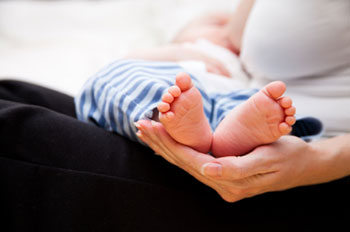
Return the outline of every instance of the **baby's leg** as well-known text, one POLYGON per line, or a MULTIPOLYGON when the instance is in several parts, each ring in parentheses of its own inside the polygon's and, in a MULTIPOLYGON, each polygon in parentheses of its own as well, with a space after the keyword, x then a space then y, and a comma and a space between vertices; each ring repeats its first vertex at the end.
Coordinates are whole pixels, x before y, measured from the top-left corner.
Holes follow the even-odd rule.
POLYGON ((281 97, 286 89, 284 82, 272 82, 265 87, 246 101, 232 110, 222 121, 216 129, 213 136, 212 153, 216 156, 241 155, 245 154, 257 146, 270 143, 276 141, 278 138, 291 132, 291 127, 295 122, 295 109, 292 105, 292 100, 288 97, 281 97))
POLYGON ((107 66, 87 81, 83 88, 75 99, 78 119, 90 123, 96 124, 103 128, 117 133, 135 141, 141 141, 137 138, 136 133, 137 129, 134 123, 142 119, 149 119, 153 118, 154 112, 159 112, 154 108, 161 100, 162 95, 174 83, 176 74, 184 70, 178 64, 171 62, 163 62, 136 60, 119 60, 107 66))
POLYGON ((206 153, 210 150, 212 139, 212 132, 208 121, 205 116, 203 108, 202 97, 199 91, 192 83, 190 76, 185 73, 179 73, 176 77, 176 85, 169 88, 168 92, 162 96, 162 102, 159 103, 158 107, 159 113, 160 111, 159 119, 169 134, 178 142, 191 147, 198 151, 206 153))

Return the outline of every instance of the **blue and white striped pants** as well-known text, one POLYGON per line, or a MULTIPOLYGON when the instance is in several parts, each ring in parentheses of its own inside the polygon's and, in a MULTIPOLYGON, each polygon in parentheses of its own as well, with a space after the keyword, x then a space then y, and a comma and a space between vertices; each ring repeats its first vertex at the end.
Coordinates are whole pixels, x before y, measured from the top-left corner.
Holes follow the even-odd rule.
MULTIPOLYGON (((177 64, 172 62, 160 62, 136 60, 119 60, 107 66, 87 81, 82 90, 75 99, 77 116, 79 120, 96 124, 101 127, 110 131, 114 131, 135 141, 139 141, 135 134, 137 130, 133 123, 141 119, 152 118, 154 112, 163 95, 170 86, 174 85, 176 74, 186 71, 177 64)), ((248 89, 236 91, 228 94, 213 93, 208 94, 197 78, 191 75, 194 84, 201 93, 203 100, 204 111, 213 131, 224 117, 228 112, 241 103, 245 101, 257 91, 256 89, 248 89)))

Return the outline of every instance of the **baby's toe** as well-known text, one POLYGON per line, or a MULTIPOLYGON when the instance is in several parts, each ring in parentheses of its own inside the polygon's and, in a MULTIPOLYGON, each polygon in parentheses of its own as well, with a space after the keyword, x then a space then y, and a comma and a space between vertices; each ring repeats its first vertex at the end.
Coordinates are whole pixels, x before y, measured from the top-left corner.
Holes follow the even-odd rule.
POLYGON ((173 112, 169 111, 170 112, 162 113, 160 116, 160 121, 163 123, 167 123, 171 121, 175 116, 175 114, 173 112))
POLYGON ((176 84, 183 92, 187 90, 191 87, 192 87, 192 83, 191 78, 187 73, 182 72, 178 74, 177 73, 176 80, 176 84))
POLYGON ((292 107, 285 109, 284 113, 285 111, 285 115, 290 116, 291 116, 295 115, 296 111, 296 108, 292 106, 292 107))
POLYGON ((282 97, 279 101, 280 106, 284 108, 290 108, 292 105, 292 99, 289 97, 282 97))
POLYGON ((286 122, 282 122, 279 126, 280 132, 284 135, 290 133, 292 129, 291 126, 289 126, 286 122))
POLYGON ((295 124, 296 120, 297 119, 293 116, 287 116, 285 119, 285 121, 287 124, 291 126, 295 124))
POLYGON ((284 93, 286 90, 286 86, 283 82, 279 81, 274 81, 265 86, 264 90, 263 91, 267 92, 269 96, 273 98, 273 99, 277 99, 281 97, 284 93))
POLYGON ((179 97, 181 94, 181 90, 178 86, 174 85, 176 86, 171 86, 168 90, 169 93, 174 97, 179 97))
POLYGON ((162 97, 162 101, 166 103, 170 103, 169 104, 173 102, 174 100, 173 94, 172 96, 168 91, 167 93, 165 93, 162 97))
POLYGON ((170 105, 168 103, 164 102, 160 102, 158 105, 157 110, 158 108, 158 111, 163 113, 169 111, 170 109, 170 105))

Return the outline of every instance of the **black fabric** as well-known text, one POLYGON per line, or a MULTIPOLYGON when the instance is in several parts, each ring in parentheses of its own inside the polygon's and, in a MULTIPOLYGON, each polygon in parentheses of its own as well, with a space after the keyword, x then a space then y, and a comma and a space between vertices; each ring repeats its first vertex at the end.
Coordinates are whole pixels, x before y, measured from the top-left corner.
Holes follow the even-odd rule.
POLYGON ((298 119, 293 126, 293 128, 291 134, 292 135, 303 138, 306 140, 307 140, 315 136, 321 136, 321 134, 323 130, 323 126, 322 122, 315 118, 311 117, 306 117, 304 118, 298 119))
POLYGON ((74 117, 76 116, 73 98, 69 96, 50 89, 46 88, 36 85, 17 81, 9 80, 2 80, 0 87, 0 99, 5 100, 21 103, 27 104, 36 105, 48 108, 57 112, 65 114, 74 117))
POLYGON ((0 116, 0 195, 1 231, 122 231, 285 231, 319 231, 329 227, 334 231, 338 228, 350 227, 347 222, 350 205, 350 179, 346 178, 326 184, 298 188, 280 192, 265 194, 233 203, 224 202, 213 190, 197 181, 188 174, 157 156, 148 148, 117 135, 103 130, 95 126, 83 123, 75 119, 73 99, 63 94, 27 83, 15 81, 0 81, 0 100, 0 116))

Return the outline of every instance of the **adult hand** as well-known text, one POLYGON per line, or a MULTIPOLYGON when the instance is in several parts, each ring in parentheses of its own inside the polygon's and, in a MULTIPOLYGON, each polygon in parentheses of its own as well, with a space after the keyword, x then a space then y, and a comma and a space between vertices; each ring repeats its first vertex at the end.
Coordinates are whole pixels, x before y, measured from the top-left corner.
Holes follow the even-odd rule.
POLYGON ((267 192, 284 190, 293 187, 318 183, 328 181, 331 177, 324 175, 321 164, 319 155, 313 147, 298 138, 290 136, 285 136, 273 144, 261 146, 244 156, 232 157, 215 158, 207 154, 200 153, 186 146, 179 144, 170 137, 160 123, 147 121, 139 121, 140 139, 146 143, 157 153, 173 164, 183 169, 200 181, 217 191, 220 196, 225 200, 229 202, 234 202, 244 198, 250 197, 267 192))
POLYGON ((154 150, 157 155, 160 155, 169 162, 181 168, 203 183, 216 190, 221 196, 225 196, 225 189, 221 188, 221 185, 211 178, 202 174, 202 166, 207 163, 211 162, 215 160, 215 158, 207 154, 204 154, 192 149, 191 148, 180 144, 175 141, 170 137, 161 124, 153 121, 142 120, 138 121, 136 127, 140 130, 136 133, 140 139, 147 144, 154 150))
POLYGON ((188 23, 186 25, 174 38, 172 42, 175 43, 194 42, 200 38, 208 40, 215 44, 230 50, 237 54, 235 49, 234 49, 230 40, 231 30, 230 32, 231 26, 229 23, 232 16, 232 12, 212 12, 210 13, 206 13, 194 19, 188 23))

